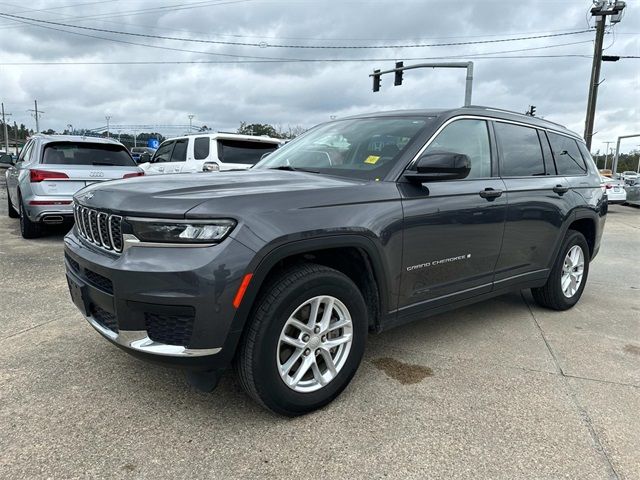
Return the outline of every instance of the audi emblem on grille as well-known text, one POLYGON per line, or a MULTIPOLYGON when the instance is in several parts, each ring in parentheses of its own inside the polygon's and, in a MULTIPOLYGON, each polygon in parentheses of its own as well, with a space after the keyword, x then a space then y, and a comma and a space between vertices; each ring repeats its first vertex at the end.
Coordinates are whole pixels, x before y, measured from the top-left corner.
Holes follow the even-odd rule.
POLYGON ((89 176, 92 177, 104 177, 104 172, 100 171, 90 171, 89 176))
POLYGON ((77 231, 80 237, 92 244, 109 251, 121 253, 123 248, 122 227, 122 216, 110 214, 76 204, 74 207, 74 217, 77 231))

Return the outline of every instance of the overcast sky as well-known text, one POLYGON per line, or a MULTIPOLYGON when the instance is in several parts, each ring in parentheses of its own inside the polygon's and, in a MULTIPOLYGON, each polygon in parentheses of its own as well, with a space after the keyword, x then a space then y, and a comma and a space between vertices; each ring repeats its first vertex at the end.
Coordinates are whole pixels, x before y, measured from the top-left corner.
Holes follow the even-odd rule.
MULTIPOLYGON (((0 12, 71 25, 151 35, 256 45, 231 45, 130 36, 50 24, 0 18, 0 98, 14 121, 36 127, 28 111, 36 98, 43 113, 40 128, 62 130, 70 123, 77 128, 96 128, 106 124, 105 115, 111 115, 111 125, 186 125, 192 113, 194 125, 206 125, 217 130, 235 130, 240 121, 309 127, 336 116, 390 109, 461 106, 464 99, 464 70, 414 70, 405 73, 403 86, 393 87, 393 76, 383 77, 381 92, 373 93, 368 75, 375 68, 392 68, 396 59, 414 64, 424 57, 475 61, 473 103, 524 112, 530 104, 537 105, 537 114, 583 134, 594 34, 589 0, 412 0, 243 0, 154 0, 80 0, 11 2, 0 1, 0 12), (555 34, 549 38, 452 46, 341 49, 281 48, 270 45, 327 46, 369 46, 473 42, 555 34), (131 65, 104 62, 230 62, 267 59, 320 59, 365 61, 329 62, 218 63, 131 65), (16 63, 63 62, 68 64, 16 65, 16 63), (577 55, 572 57, 526 58, 543 55, 577 55), (513 58, 472 58, 479 54, 513 58), (589 29, 586 33, 568 34, 589 29)), ((615 63, 603 63, 593 148, 604 150, 604 142, 625 134, 640 133, 640 59, 622 59, 615 63)), ((640 55, 640 6, 636 0, 628 0, 625 18, 605 37, 606 55, 640 55)), ((180 134, 184 129, 161 128, 164 134, 180 134)), ((626 142, 625 149, 637 148, 640 138, 626 142)))

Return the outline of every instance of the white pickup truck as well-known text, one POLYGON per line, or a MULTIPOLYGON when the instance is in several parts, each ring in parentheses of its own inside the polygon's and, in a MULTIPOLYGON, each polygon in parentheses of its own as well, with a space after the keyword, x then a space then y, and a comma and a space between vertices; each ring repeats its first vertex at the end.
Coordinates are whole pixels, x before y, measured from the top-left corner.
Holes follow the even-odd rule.
POLYGON ((173 173, 192 173, 208 171, 248 169, 266 155, 274 151, 284 142, 279 139, 263 136, 254 136, 226 133, 202 133, 167 139, 161 144, 149 161, 138 164, 147 175, 173 173))

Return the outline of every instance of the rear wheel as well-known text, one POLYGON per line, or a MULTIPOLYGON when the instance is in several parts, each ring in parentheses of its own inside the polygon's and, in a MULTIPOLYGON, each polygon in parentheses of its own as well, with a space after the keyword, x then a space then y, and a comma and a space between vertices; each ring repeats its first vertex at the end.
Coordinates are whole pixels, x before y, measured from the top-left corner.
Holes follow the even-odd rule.
POLYGON ((24 207, 22 199, 20 197, 19 201, 19 205, 20 229, 22 237, 26 239, 30 239, 39 237, 42 233, 42 226, 40 223, 34 222, 29 219, 24 207))
POLYGON ((259 403, 277 413, 289 416, 301 415, 322 407, 338 396, 348 384, 359 366, 364 350, 368 328, 367 310, 362 296, 356 285, 345 275, 338 271, 321 265, 303 264, 281 274, 260 297, 254 311, 253 320, 241 344, 236 364, 240 380, 247 393, 259 403))
POLYGON ((589 248, 585 238, 579 231, 569 230, 557 257, 546 284, 542 287, 532 289, 532 294, 535 300, 539 305, 556 310, 566 310, 574 306, 580 298, 584 289, 587 280, 589 268, 589 248))
POLYGON ((17 218, 19 217, 19 213, 15 210, 11 202, 11 200, 9 194, 8 187, 7 189, 7 206, 8 216, 11 218, 17 218))

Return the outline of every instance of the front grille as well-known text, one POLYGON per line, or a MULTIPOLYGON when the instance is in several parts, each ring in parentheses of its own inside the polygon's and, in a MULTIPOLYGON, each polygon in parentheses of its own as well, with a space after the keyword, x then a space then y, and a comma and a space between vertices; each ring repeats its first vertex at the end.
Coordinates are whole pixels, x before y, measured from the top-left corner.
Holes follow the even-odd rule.
POLYGON ((145 324, 148 337, 157 342, 171 345, 186 346, 189 344, 192 335, 194 319, 194 315, 168 315, 145 312, 145 324))
POLYGON ((113 285, 111 280, 97 273, 85 268, 85 272, 84 273, 87 280, 96 287, 107 293, 113 295, 113 285))
POLYGON ((103 249, 118 253, 122 252, 123 247, 122 230, 122 217, 117 215, 108 214, 76 204, 74 207, 74 215, 77 231, 80 236, 87 241, 103 249))
POLYGON ((91 304, 90 309, 90 313, 94 320, 103 327, 108 329, 116 333, 120 332, 119 331, 115 315, 112 314, 94 304, 91 304))

